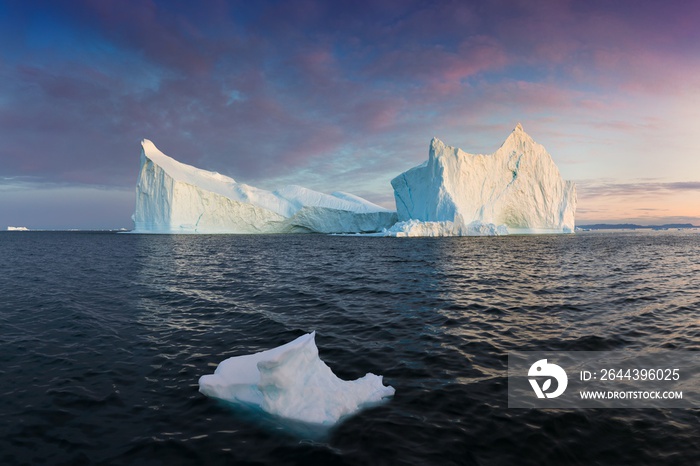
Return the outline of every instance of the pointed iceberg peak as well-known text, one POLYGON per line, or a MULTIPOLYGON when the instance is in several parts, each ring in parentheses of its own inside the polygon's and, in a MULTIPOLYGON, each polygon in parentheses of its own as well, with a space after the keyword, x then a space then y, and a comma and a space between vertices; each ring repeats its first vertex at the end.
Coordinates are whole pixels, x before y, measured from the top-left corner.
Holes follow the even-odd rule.
POLYGON ((531 140, 533 139, 525 132, 521 123, 517 123, 517 124, 511 133, 508 139, 515 138, 520 140, 524 139, 531 140))
POLYGON ((157 149, 155 145, 151 140, 143 138, 141 142, 141 147, 142 145, 143 150, 148 151, 148 150, 157 149))
POLYGON ((141 142, 142 150, 143 154, 150 158, 151 158, 156 154, 162 154, 151 140, 143 138, 141 142))
POLYGON ((436 137, 433 137, 430 144, 429 153, 429 158, 432 158, 441 153, 444 152, 446 146, 445 145, 443 141, 436 137))
POLYGON ((514 150, 518 150, 522 151, 537 144, 532 138, 532 137, 525 132, 521 124, 522 123, 518 123, 511 133, 501 146, 501 148, 508 148, 514 150))
POLYGON ((430 144, 431 148, 434 147, 444 146, 444 144, 439 138, 435 137, 433 137, 430 144))
POLYGON ((168 171, 175 169, 180 163, 169 157, 159 150, 151 140, 144 138, 141 142, 142 150, 141 152, 143 157, 152 161, 168 171))

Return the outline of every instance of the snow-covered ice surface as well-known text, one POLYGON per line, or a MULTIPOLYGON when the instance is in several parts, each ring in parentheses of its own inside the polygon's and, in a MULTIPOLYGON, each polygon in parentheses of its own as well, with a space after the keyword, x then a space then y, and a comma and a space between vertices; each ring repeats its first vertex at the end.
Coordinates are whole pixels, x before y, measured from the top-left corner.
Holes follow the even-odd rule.
POLYGON ((397 221, 396 213, 352 194, 336 192, 329 195, 298 186, 288 186, 273 192, 240 183, 225 175, 200 169, 180 162, 164 154, 149 140, 142 140, 141 165, 136 190, 136 206, 133 218, 135 224, 134 233, 292 233, 296 232, 349 233, 375 232, 391 226, 397 221))
POLYGON ((205 395, 230 402, 256 406, 271 414, 307 423, 330 426, 336 423, 343 417, 355 413, 365 406, 379 402, 395 393, 394 387, 382 385, 382 377, 369 373, 357 380, 347 381, 339 379, 319 357, 315 341, 315 331, 277 348, 253 354, 229 358, 221 362, 213 374, 202 376, 199 380, 199 391, 205 395))
POLYGON ((500 148, 492 155, 469 154, 460 149, 448 146, 435 137, 431 142, 428 161, 403 173, 392 180, 400 223, 387 230, 391 236, 445 236, 478 234, 573 233, 576 204, 575 184, 571 181, 564 181, 552 159, 543 146, 535 142, 519 123, 500 148))

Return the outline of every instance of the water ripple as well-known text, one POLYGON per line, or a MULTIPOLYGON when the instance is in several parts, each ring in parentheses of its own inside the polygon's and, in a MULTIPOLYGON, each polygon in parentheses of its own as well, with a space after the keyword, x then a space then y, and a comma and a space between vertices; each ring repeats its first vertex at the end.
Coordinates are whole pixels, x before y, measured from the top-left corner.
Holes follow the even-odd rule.
POLYGON ((164 236, 31 232, 24 234, 0 233, 0 253, 6 268, 0 276, 0 413, 6 421, 0 428, 0 464, 68 463, 153 464, 175 463, 338 464, 699 464, 698 410, 507 410, 507 351, 514 350, 595 351, 650 348, 700 351, 700 291, 695 282, 700 272, 700 235, 682 232, 525 237, 413 239, 334 237, 315 235, 261 236, 164 236), (303 435, 271 416, 218 403, 197 393, 197 379, 226 357, 269 349, 315 329, 321 356, 341 378, 352 379, 374 371, 398 390, 392 402, 364 411, 328 432, 303 435))

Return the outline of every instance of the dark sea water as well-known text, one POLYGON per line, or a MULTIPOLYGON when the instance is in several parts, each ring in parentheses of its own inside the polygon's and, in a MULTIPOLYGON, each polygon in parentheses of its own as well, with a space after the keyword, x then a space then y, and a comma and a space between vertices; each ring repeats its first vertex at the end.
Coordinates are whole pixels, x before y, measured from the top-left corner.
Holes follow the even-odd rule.
POLYGON ((339 237, 317 235, 261 236, 171 236, 76 232, 2 232, 0 240, 0 464, 295 464, 536 465, 547 464, 700 465, 700 409, 625 409, 528 410, 507 408, 507 352, 513 350, 595 351, 660 349, 700 351, 700 233, 694 231, 664 232, 594 233, 560 236, 416 239, 339 237), (359 413, 326 433, 305 433, 263 413, 234 407, 199 394, 197 380, 226 358, 276 347, 315 329, 321 358, 343 379, 353 379, 370 372, 383 375, 397 393, 389 402, 359 413))

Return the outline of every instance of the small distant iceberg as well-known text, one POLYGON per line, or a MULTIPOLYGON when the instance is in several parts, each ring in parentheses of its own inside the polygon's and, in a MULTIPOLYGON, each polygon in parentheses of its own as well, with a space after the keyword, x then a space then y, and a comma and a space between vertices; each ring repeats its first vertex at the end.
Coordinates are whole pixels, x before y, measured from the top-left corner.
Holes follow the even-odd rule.
POLYGON ((7 231, 28 231, 30 230, 26 227, 22 226, 17 227, 13 226, 8 226, 7 229, 7 231))
POLYGON ((269 413, 283 418, 328 426, 336 424, 341 418, 354 414, 366 406, 377 403, 395 394, 394 387, 383 385, 383 377, 370 373, 354 381, 340 380, 319 357, 315 341, 315 331, 276 348, 253 354, 229 358, 221 362, 213 374, 202 376, 199 380, 199 391, 207 396, 235 403, 256 406, 269 413))

